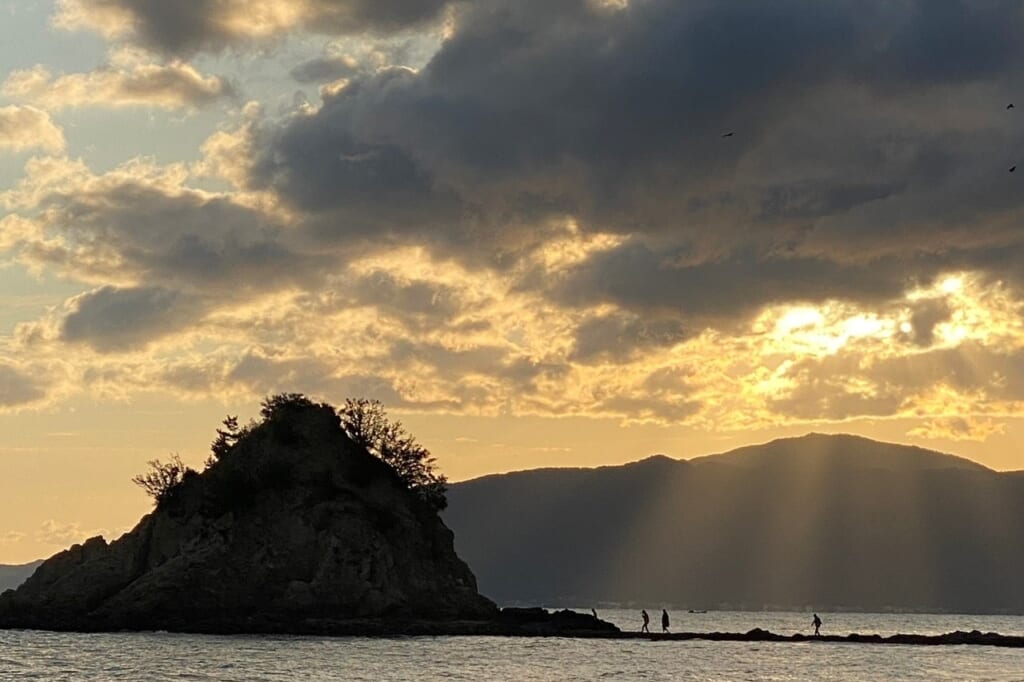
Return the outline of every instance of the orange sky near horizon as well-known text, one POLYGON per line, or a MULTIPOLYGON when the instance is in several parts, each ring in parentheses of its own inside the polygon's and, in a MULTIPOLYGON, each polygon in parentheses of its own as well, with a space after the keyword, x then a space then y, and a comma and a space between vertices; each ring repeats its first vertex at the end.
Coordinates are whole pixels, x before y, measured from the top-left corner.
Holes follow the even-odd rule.
MULTIPOLYGON (((96 404, 41 413, 15 420, 11 415, 0 416, 4 436, 0 449, 0 461, 4 461, 4 494, 0 499, 0 564, 17 564, 43 558, 97 534, 112 540, 128 530, 152 507, 150 499, 129 479, 146 469, 146 461, 178 453, 188 465, 201 470, 220 419, 230 410, 214 402, 168 405, 144 400, 137 403, 106 406, 96 404), (18 436, 11 436, 14 423, 19 425, 18 436)), ((884 441, 906 443, 962 456, 997 470, 1024 470, 1024 463, 1016 447, 1019 437, 1013 430, 991 437, 987 442, 939 440, 905 437, 917 420, 868 420, 843 424, 792 425, 744 431, 720 432, 652 424, 625 425, 616 420, 584 417, 476 417, 394 413, 438 458, 438 467, 454 482, 489 474, 543 467, 591 467, 623 464, 657 454, 686 459, 809 432, 852 433, 884 441)), ((242 422, 258 413, 257 403, 229 411, 243 415, 242 422)), ((1021 429, 1020 419, 1010 425, 1021 429)))

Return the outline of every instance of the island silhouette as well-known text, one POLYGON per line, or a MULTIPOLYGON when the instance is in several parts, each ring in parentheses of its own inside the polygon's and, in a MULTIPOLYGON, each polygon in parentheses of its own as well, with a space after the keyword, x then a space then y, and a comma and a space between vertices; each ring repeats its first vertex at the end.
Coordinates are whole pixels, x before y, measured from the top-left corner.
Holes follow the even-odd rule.
POLYGON ((169 462, 151 462, 151 471, 134 479, 155 498, 156 506, 133 530, 111 543, 98 536, 47 559, 17 590, 0 594, 0 627, 82 631, 157 630, 217 633, 395 634, 613 632, 616 628, 587 614, 551 613, 541 609, 500 609, 478 592, 474 575, 453 549, 453 535, 436 514, 443 505, 443 477, 432 476, 430 455, 371 401, 348 401, 363 422, 343 425, 343 417, 354 415, 297 394, 280 394, 263 401, 262 419, 241 428, 233 417, 224 420, 203 473, 186 468, 176 456, 169 462))

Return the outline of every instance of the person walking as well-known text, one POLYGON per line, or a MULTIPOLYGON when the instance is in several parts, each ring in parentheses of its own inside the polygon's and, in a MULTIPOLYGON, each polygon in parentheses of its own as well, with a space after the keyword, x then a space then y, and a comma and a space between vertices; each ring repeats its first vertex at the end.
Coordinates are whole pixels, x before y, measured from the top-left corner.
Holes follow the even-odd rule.
POLYGON ((813 617, 812 624, 814 628, 814 636, 820 637, 820 626, 822 625, 822 621, 818 615, 818 614, 814 613, 813 617))
POLYGON ((645 632, 649 633, 649 616, 645 609, 642 609, 642 618, 643 624, 642 622, 641 632, 645 632))
POLYGON ((663 609, 662 616, 662 631, 666 633, 669 631, 670 620, 668 615, 667 610, 663 609))

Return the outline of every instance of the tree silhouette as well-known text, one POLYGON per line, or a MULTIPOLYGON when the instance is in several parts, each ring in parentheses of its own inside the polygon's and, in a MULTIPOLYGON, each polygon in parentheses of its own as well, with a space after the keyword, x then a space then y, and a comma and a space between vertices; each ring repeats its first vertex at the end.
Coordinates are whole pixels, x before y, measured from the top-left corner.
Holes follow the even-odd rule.
POLYGON ((149 460, 150 471, 133 477, 132 481, 141 487, 147 494, 153 498, 156 506, 164 502, 177 486, 181 484, 187 473, 195 473, 182 462, 179 455, 175 453, 171 457, 169 461, 165 463, 158 460, 149 460))
POLYGON ((351 439, 389 465, 420 498, 436 510, 444 509, 447 505, 447 478, 435 471, 436 459, 406 431, 399 421, 390 422, 381 401, 360 398, 346 400, 344 406, 337 410, 344 429, 351 439))
POLYGON ((278 417, 286 416, 290 412, 299 412, 318 405, 301 393, 281 393, 269 396, 261 402, 261 415, 265 423, 269 422, 278 417))
POLYGON ((228 454, 239 440, 248 432, 249 427, 240 427, 237 416, 228 415, 222 422, 223 428, 216 428, 217 437, 211 445, 212 457, 206 461, 206 467, 208 468, 228 454))

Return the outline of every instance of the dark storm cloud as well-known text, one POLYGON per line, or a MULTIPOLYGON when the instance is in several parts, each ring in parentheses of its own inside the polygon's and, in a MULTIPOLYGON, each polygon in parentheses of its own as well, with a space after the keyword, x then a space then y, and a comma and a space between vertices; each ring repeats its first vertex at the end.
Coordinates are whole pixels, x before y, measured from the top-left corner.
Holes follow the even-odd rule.
POLYGON ((303 62, 292 69, 289 74, 301 83, 316 83, 332 81, 357 74, 359 69, 359 64, 351 57, 342 55, 320 57, 303 62))
POLYGON ((79 296, 72 303, 73 309, 62 321, 60 339, 65 342, 85 344, 100 352, 117 352, 144 348, 148 343, 194 324, 204 311, 204 305, 198 300, 175 291, 157 287, 120 288, 107 286, 79 296))
POLYGON ((934 340, 934 332, 936 325, 950 320, 952 313, 952 309, 948 302, 942 299, 933 299, 919 302, 914 305, 909 322, 910 326, 910 332, 904 334, 911 342, 920 347, 930 347, 934 340))
POLYGON ((480 303, 467 300, 465 292, 456 287, 429 280, 402 277, 400 273, 377 269, 368 273, 340 278, 333 281, 328 291, 314 290, 298 299, 298 305, 316 315, 332 315, 343 311, 366 307, 373 308, 379 316, 399 322, 410 332, 421 333, 440 328, 468 332, 485 330, 489 326, 486 321, 472 320, 456 321, 461 317, 477 311, 480 303))
POLYGON ((384 33, 416 28, 437 20, 446 6, 453 4, 452 0, 307 0, 308 9, 304 27, 311 31, 331 34, 384 33))
POLYGON ((899 87, 908 80, 919 85, 940 85, 986 79, 1004 70, 1020 56, 1019 28, 1022 17, 1020 4, 1011 0, 941 0, 933 2, 890 3, 891 9, 902 19, 864 67, 864 78, 876 84, 899 87))
MULTIPOLYGON (((994 1, 636 0, 621 8, 590 0, 481 0, 458 4, 450 33, 424 68, 358 69, 345 59, 310 61, 293 72, 301 81, 348 77, 348 85, 325 88, 321 108, 253 124, 247 188, 275 192, 295 219, 287 228, 261 212, 221 198, 127 182, 49 199, 48 216, 75 245, 63 250, 39 243, 36 257, 101 279, 106 274, 147 285, 92 294, 66 323, 63 336, 110 348, 97 321, 145 309, 127 336, 140 344, 186 322, 198 303, 291 287, 313 292, 350 259, 400 246, 425 245, 440 259, 455 258, 471 268, 500 267, 519 277, 512 292, 539 292, 569 308, 611 303, 618 310, 578 323, 572 361, 629 361, 635 353, 670 346, 709 325, 728 326, 774 303, 839 299, 884 306, 944 271, 970 268, 1019 284, 1022 280, 1024 193, 1007 169, 1024 143, 1024 122, 1004 108, 1009 93, 1024 88, 1024 58, 1015 36, 1024 34, 1024 12, 1019 4, 994 1), (598 230, 624 236, 618 245, 557 270, 522 265, 555 235, 566 238, 571 218, 583 240, 598 230)), ((127 10, 140 40, 165 51, 183 53, 250 40, 242 1, 79 0, 78 5, 127 10)), ((473 299, 441 285, 377 273, 366 278, 348 277, 336 300, 345 306, 370 305, 414 331, 455 327, 473 299)), ((518 356, 499 346, 476 348, 410 341, 391 345, 389 362, 463 376, 499 377, 526 389, 567 369, 518 356)), ((389 31, 437 20, 446 2, 315 1, 294 4, 308 29, 325 32, 389 31)), ((927 348, 941 309, 914 312, 914 343, 927 348)), ((859 409, 833 406, 831 415, 859 409)))
POLYGON ((51 195, 45 202, 48 220, 54 229, 72 237, 78 248, 77 252, 40 254, 41 259, 74 258, 75 262, 64 262, 65 267, 98 271, 116 268, 119 274, 173 287, 225 293, 268 290, 286 285, 315 282, 325 269, 337 266, 337 260, 319 255, 307 255, 285 243, 282 227, 265 214, 225 199, 186 192, 174 193, 140 182, 126 181, 68 194, 51 195))
POLYGON ((378 270, 355 280, 342 287, 342 293, 346 295, 348 307, 373 306, 381 314, 398 320, 411 330, 425 330, 448 325, 458 316, 472 311, 472 307, 456 288, 425 280, 401 280, 393 274, 382 270, 378 270))
POLYGON ((614 252, 596 255, 554 289, 563 301, 611 300, 635 309, 678 309, 705 317, 746 313, 782 299, 883 301, 947 268, 994 269, 1005 250, 1019 248, 1024 194, 1007 170, 1013 149, 1024 149, 1024 127, 1004 111, 1006 93, 1024 85, 1022 51, 1014 37, 1024 29, 1021 5, 1003 2, 780 2, 639 0, 619 10, 584 0, 557 2, 479 2, 460 13, 453 34, 420 72, 397 69, 356 77, 349 86, 327 96, 319 111, 261 131, 250 179, 254 187, 276 189, 293 207, 308 213, 322 240, 362 238, 428 244, 444 254, 501 264, 540 247, 551 221, 572 216, 582 228, 634 235, 634 240, 614 252))
POLYGON ((575 343, 569 359, 583 362, 602 360, 624 361, 635 355, 657 348, 668 347, 685 340, 689 336, 681 322, 676 318, 662 319, 647 319, 629 315, 616 314, 587 319, 578 326, 575 335, 575 343))
POLYGON ((733 165, 738 147, 724 153, 718 134, 723 122, 745 100, 761 95, 767 104, 783 99, 786 70, 821 70, 794 46, 832 53, 832 43, 848 41, 850 30, 831 9, 811 12, 815 20, 777 10, 642 2, 621 12, 598 9, 593 2, 484 3, 465 15, 455 34, 421 73, 397 70, 362 79, 328 99, 316 117, 302 117, 272 136, 254 172, 255 183, 276 185, 295 205, 314 211, 338 210, 345 230, 358 230, 366 221, 364 206, 379 198, 378 217, 389 223, 408 223, 392 213, 396 199, 415 209, 408 218, 432 233, 441 222, 451 233, 487 229, 499 234, 551 215, 582 215, 605 226, 627 231, 642 223, 663 223, 690 201, 670 201, 665 182, 698 181, 733 165), (729 37, 720 41, 707 40, 709 24, 729 37), (732 53, 734 41, 745 42, 746 61, 732 53), (710 169, 698 165, 714 160, 710 169))
POLYGON ((282 289, 309 289, 321 284, 343 264, 344 258, 338 254, 316 253, 301 247, 296 236, 263 212, 219 197, 168 189, 144 180, 111 180, 104 178, 71 191, 51 194, 41 203, 48 228, 61 239, 25 243, 21 256, 33 264, 51 266, 76 279, 120 282, 118 286, 105 286, 72 299, 69 311, 60 323, 60 341, 86 344, 99 352, 139 351, 155 340, 200 327, 205 316, 213 310, 231 307, 282 289))
POLYGON ((883 302, 897 296, 912 283, 903 264, 892 260, 862 265, 841 265, 822 258, 788 257, 784 254, 759 254, 749 251, 738 252, 722 260, 688 263, 686 251, 671 250, 659 253, 642 244, 631 242, 596 256, 568 272, 551 292, 555 298, 571 305, 589 305, 597 303, 614 303, 624 308, 663 313, 674 312, 705 321, 753 314, 765 304, 780 301, 820 302, 833 298, 848 298, 867 303, 883 302))
POLYGON ((451 0, 190 0, 183 2, 160 0, 68 0, 65 14, 73 17, 71 24, 97 24, 105 29, 103 17, 115 13, 127 15, 132 38, 141 45, 170 54, 187 55, 203 50, 215 51, 256 39, 271 37, 299 28, 322 34, 337 35, 370 33, 387 33, 420 27, 437 20, 451 0))

